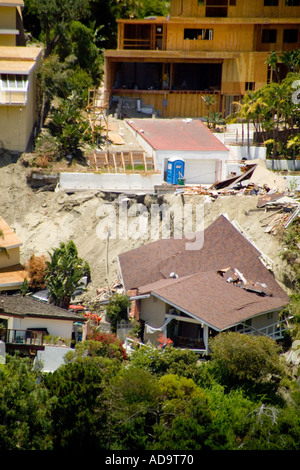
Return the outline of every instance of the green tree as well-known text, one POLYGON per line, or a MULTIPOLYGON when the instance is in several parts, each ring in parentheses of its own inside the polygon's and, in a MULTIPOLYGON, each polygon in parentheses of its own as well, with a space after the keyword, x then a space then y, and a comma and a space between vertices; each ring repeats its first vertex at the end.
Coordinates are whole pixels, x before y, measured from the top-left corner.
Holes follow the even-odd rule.
POLYGON ((43 0, 26 0, 26 8, 28 12, 28 15, 37 19, 40 25, 41 34, 44 34, 44 38, 46 47, 45 52, 45 56, 47 57, 51 54, 58 43, 64 40, 72 21, 88 17, 90 13, 89 4, 89 0, 69 0, 62 2, 59 0, 49 0, 46 2, 43 0))
POLYGON ((114 0, 111 2, 112 6, 112 10, 117 18, 142 18, 153 15, 160 16, 165 16, 169 13, 170 3, 169 1, 161 0, 114 0))
POLYGON ((281 379, 285 377, 286 373, 283 364, 280 359, 279 348, 275 342, 266 336, 260 336, 246 335, 228 332, 229 333, 221 333, 211 340, 210 346, 212 351, 212 363, 215 369, 215 373, 218 378, 219 382, 230 389, 238 387, 249 393, 258 397, 266 394, 270 400, 275 398, 281 379))
POLYGON ((106 314, 108 319, 111 324, 111 329, 112 333, 116 333, 117 329, 117 323, 123 321, 128 321, 128 310, 130 306, 130 301, 127 295, 115 293, 110 297, 109 302, 106 309, 106 314))
POLYGON ((168 374, 161 377, 158 382, 159 388, 159 397, 160 411, 159 418, 154 427, 154 438, 150 449, 157 450, 205 450, 222 449, 226 441, 226 436, 216 427, 212 427, 214 417, 209 406, 209 403, 205 392, 190 379, 172 374, 168 374))
POLYGON ((88 123, 84 118, 76 102, 76 96, 73 96, 65 100, 60 100, 60 104, 59 107, 52 107, 52 109, 48 126, 51 134, 58 141, 60 157, 70 155, 77 158, 81 157, 80 145, 83 141, 83 137, 88 130, 88 123))
POLYGON ((164 349, 155 348, 153 345, 146 345, 133 352, 130 358, 129 368, 138 368, 149 371, 153 374, 160 376, 167 374, 175 374, 189 378, 191 378, 196 381, 198 380, 201 373, 202 366, 197 365, 199 357, 195 352, 186 349, 182 350, 168 346, 164 349))
POLYGON ((101 396, 106 384, 107 377, 110 376, 112 362, 108 359, 101 357, 78 357, 73 361, 62 366, 54 372, 47 374, 44 379, 48 391, 53 400, 52 411, 52 424, 53 446, 53 450, 92 451, 103 449, 101 437, 101 415, 97 411, 101 406, 101 396))
POLYGON ((47 261, 45 280, 49 291, 49 300, 55 305, 62 308, 68 309, 72 296, 78 287, 83 276, 90 276, 90 269, 88 263, 82 260, 78 255, 77 249, 73 241, 71 240, 67 243, 60 243, 59 247, 55 249, 50 254, 50 261, 47 261))
POLYGON ((158 386, 156 381, 152 374, 147 371, 136 369, 129 370, 123 367, 119 372, 110 382, 109 387, 106 388, 103 404, 106 411, 105 435, 107 436, 107 441, 106 448, 117 450, 144 450, 151 439, 151 433, 156 420, 155 414, 158 406, 158 386))
POLYGON ((40 379, 38 372, 33 370, 31 360, 11 356, 7 356, 6 365, 0 365, 0 451, 17 450, 52 450, 51 425, 51 402, 47 391, 40 379))
POLYGON ((272 51, 268 57, 266 61, 266 64, 270 66, 271 70, 271 74, 270 81, 273 82, 274 78, 274 74, 275 76, 275 81, 279 82, 278 67, 278 57, 275 51, 272 51))

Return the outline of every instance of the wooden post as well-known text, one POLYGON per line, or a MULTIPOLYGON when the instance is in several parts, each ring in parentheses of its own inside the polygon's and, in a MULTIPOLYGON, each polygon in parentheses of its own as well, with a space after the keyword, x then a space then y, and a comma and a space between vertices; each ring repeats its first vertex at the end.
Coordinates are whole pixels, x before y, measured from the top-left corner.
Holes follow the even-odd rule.
POLYGON ((124 173, 126 169, 125 167, 125 163, 123 153, 123 151, 121 151, 121 159, 123 167, 124 173))
POLYGON ((147 164, 145 152, 143 152, 143 158, 145 169, 146 172, 147 170, 147 164))

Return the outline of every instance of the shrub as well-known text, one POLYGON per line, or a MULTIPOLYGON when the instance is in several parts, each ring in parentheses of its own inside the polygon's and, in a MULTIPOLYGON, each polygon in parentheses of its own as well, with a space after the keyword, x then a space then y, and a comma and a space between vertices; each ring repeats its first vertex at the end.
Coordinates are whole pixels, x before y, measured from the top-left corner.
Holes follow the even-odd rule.
POLYGON ((76 349, 80 352, 84 352, 88 356, 101 356, 113 359, 123 360, 127 359, 126 351, 123 347, 122 343, 114 334, 104 333, 94 333, 93 335, 89 335, 86 341, 77 344, 76 349))

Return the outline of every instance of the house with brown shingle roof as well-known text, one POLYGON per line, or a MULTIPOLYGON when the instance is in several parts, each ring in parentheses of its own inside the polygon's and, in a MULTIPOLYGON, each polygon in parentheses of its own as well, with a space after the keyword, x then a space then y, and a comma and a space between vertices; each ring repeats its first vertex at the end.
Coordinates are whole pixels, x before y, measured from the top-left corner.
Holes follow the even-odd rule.
POLYGON ((204 230, 204 241, 201 249, 186 250, 187 239, 162 239, 119 255, 120 276, 126 291, 130 291, 132 301, 137 303, 139 312, 138 317, 143 327, 143 340, 155 343, 160 333, 171 339, 175 346, 196 349, 208 354, 208 338, 224 331, 235 331, 254 334, 265 334, 275 339, 281 338, 284 328, 284 323, 279 322, 279 313, 289 302, 289 297, 277 282, 273 274, 266 265, 263 254, 225 216, 221 215, 208 227, 204 230))
POLYGON ((27 354, 35 355, 39 350, 43 351, 45 347, 43 339, 45 334, 71 340, 73 329, 74 331, 74 323, 79 322, 84 323, 85 320, 83 316, 70 310, 63 309, 50 304, 35 299, 30 296, 24 296, 20 294, 2 294, 0 297, 0 323, 4 329, 0 329, 0 340, 5 342, 7 352, 13 352, 18 351, 27 354))

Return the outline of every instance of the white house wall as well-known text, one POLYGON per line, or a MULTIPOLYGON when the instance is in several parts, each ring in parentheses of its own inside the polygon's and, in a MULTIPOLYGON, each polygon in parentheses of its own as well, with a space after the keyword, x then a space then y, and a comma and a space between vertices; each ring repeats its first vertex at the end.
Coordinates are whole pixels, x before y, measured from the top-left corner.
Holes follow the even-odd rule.
MULTIPOLYGON (((140 319, 150 326, 154 328, 159 328, 163 325, 165 321, 166 305, 163 301, 152 296, 141 300, 140 319)), ((145 327, 144 336, 144 342, 150 341, 152 343, 156 341, 162 332, 147 333, 145 327)))
POLYGON ((173 151, 157 150, 155 153, 155 160, 157 169, 165 173, 167 170, 167 162, 172 157, 177 157, 185 160, 185 179, 187 184, 212 184, 219 180, 224 180, 227 176, 227 162, 229 159, 229 151, 217 151, 219 152, 209 151, 206 152, 202 151, 173 151))
POLYGON ((72 332, 72 328, 73 322, 71 321, 53 319, 33 318, 14 318, 11 326, 10 327, 11 322, 9 322, 8 329, 13 329, 24 330, 38 328, 47 328, 49 335, 58 336, 62 338, 71 338, 72 332))

